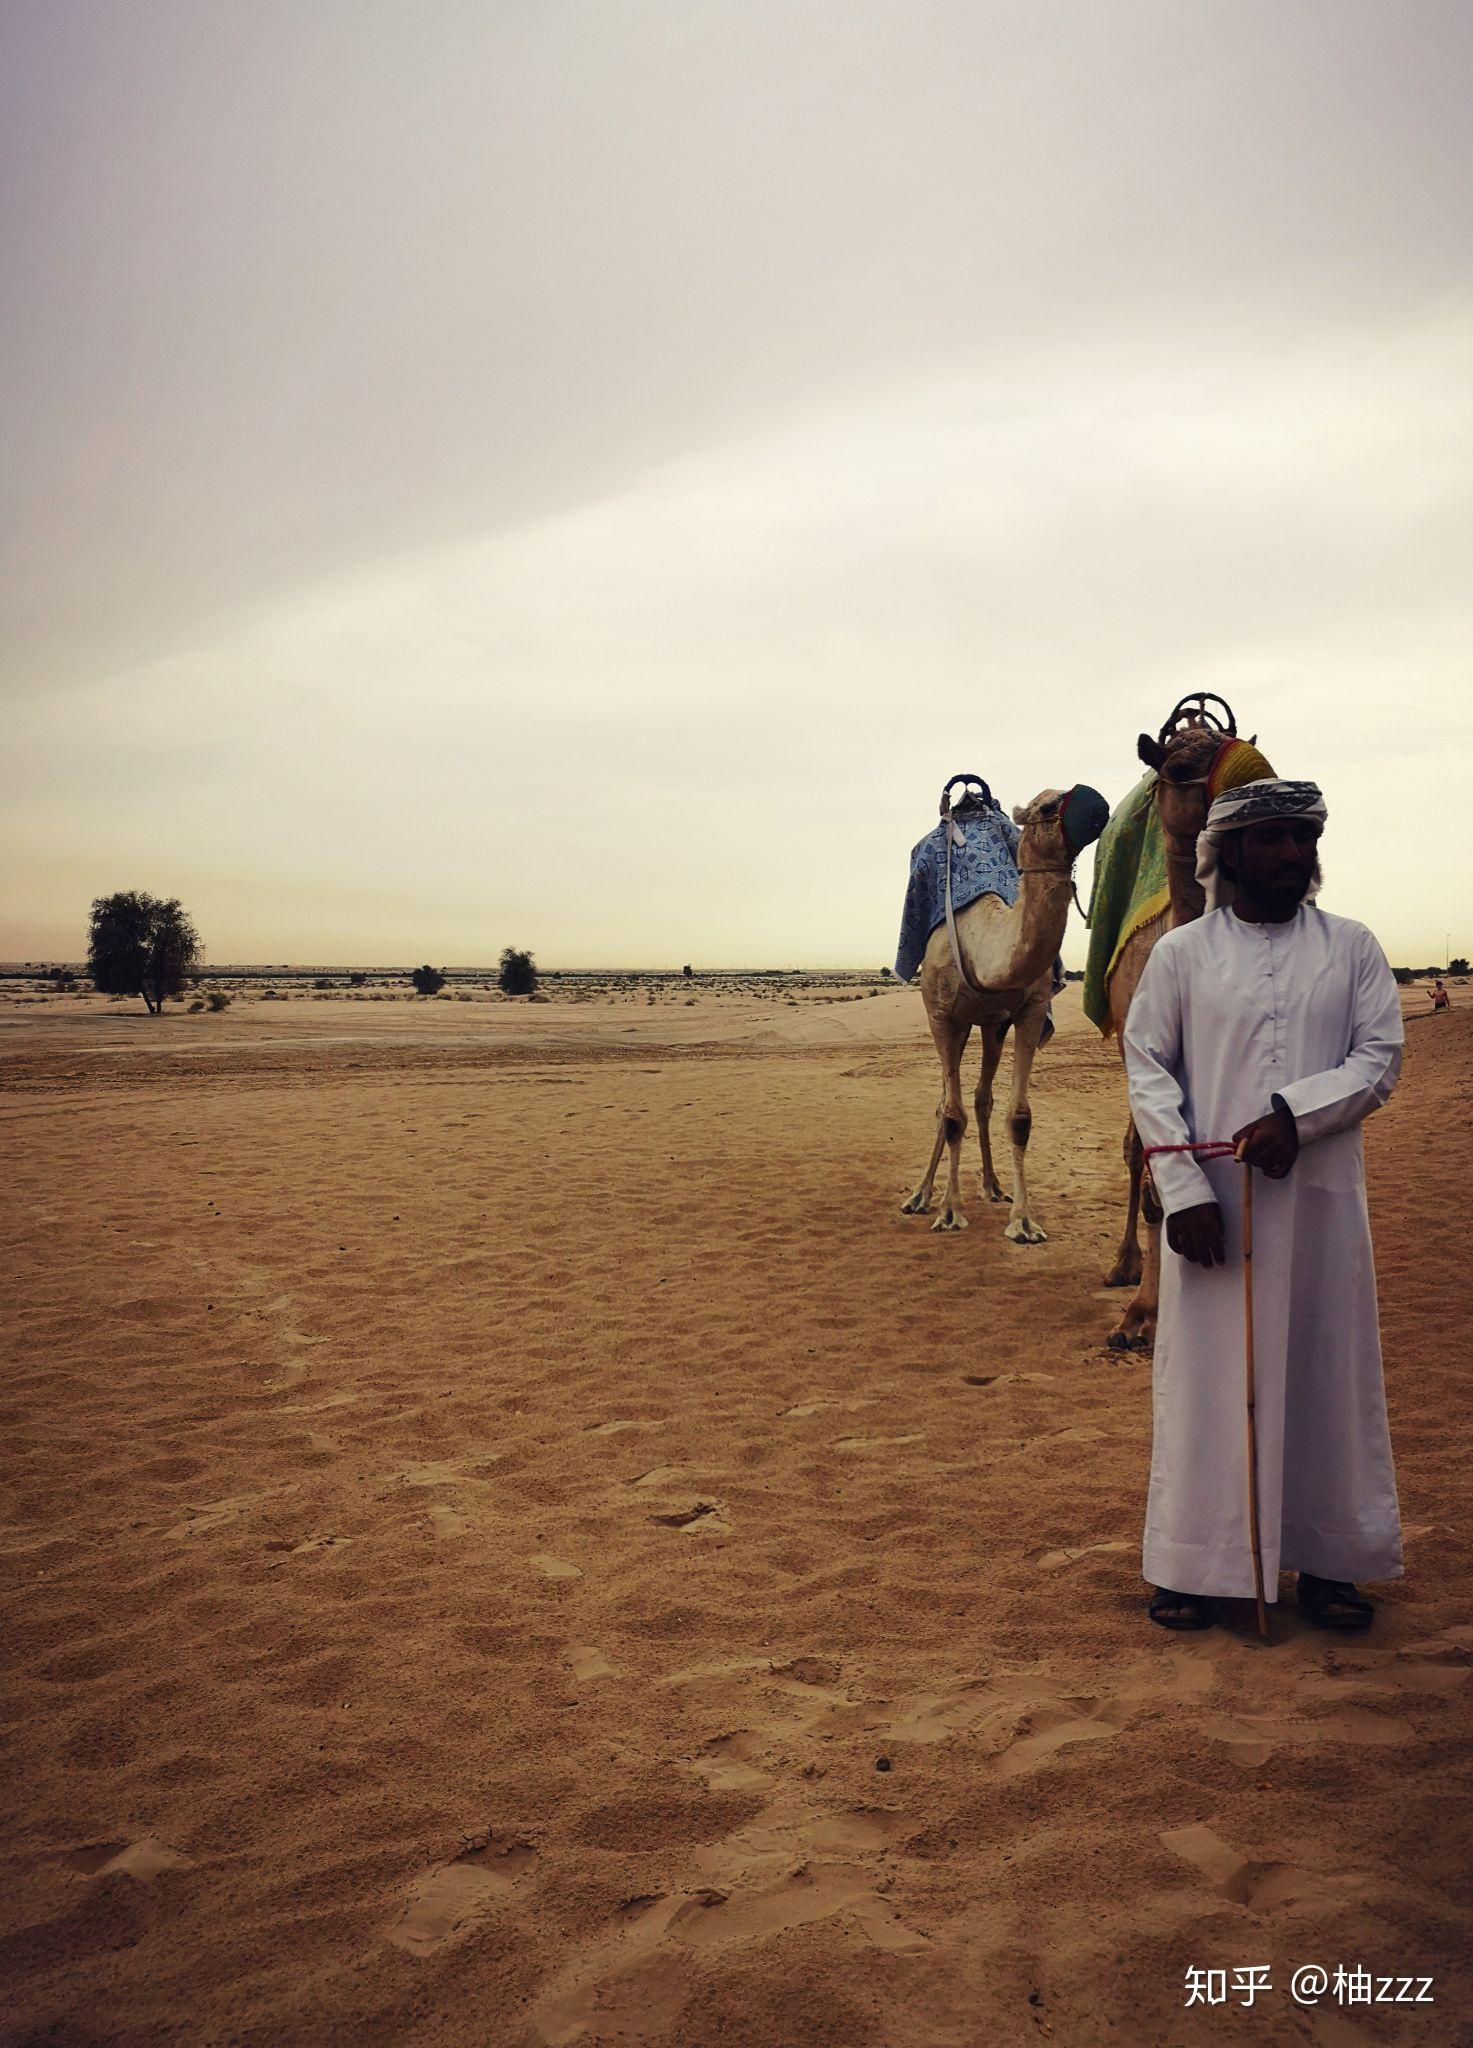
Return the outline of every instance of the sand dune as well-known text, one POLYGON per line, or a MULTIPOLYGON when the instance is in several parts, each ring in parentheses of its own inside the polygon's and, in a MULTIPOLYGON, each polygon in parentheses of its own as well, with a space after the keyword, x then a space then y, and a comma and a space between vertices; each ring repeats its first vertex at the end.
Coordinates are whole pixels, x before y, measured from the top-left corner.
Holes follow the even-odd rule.
POLYGON ((955 1239, 898 1212, 928 1150, 936 1076, 915 994, 837 1001, 737 993, 648 1004, 240 1003, 223 1015, 158 1019, 85 999, 0 1010, 6 1085, 10 1499, 0 1537, 8 1577, 10 1816, 2 1938, 17 2043, 741 2044, 741 2048, 1190 2041, 1230 2026, 1260 2042, 1458 2041, 1466 2036, 1473 1622, 1466 1515, 1470 1306, 1459 1192, 1468 1174, 1473 1018, 1415 1019, 1402 1091, 1367 1131, 1391 1400, 1410 1561, 1368 1639, 1333 1639, 1279 1611, 1269 1645, 1243 1628, 1175 1639, 1144 1623, 1137 1549, 1149 1432, 1147 1364, 1102 1349, 1119 1300, 1098 1285, 1118 1230, 1123 1086, 1069 992, 1036 1079, 1033 1183, 1047 1245, 1015 1248, 981 1197, 955 1239), (1306 2011, 1288 1997, 1290 1971, 1307 1962, 1437 1976, 1436 2007, 1306 2011), (1271 1963, 1276 1991, 1244 2019, 1184 2012, 1186 1968, 1271 1963))

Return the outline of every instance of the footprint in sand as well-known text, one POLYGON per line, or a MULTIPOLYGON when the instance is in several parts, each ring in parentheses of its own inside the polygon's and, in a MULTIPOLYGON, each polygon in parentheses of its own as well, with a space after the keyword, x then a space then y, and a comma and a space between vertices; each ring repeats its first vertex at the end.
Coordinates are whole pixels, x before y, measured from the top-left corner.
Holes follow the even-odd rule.
POLYGON ((337 1535, 324 1535, 310 1538, 296 1544, 280 1541, 270 1543, 265 1547, 281 1554, 274 1557, 268 1564, 267 1569, 275 1569, 287 1563, 290 1558, 322 1552, 329 1552, 350 1546, 353 1539, 337 1535))
POLYGON ((699 1687, 706 1690, 725 1689, 731 1681, 749 1673, 771 1671, 770 1660, 762 1656, 718 1660, 664 1674, 656 1682, 662 1686, 675 1687, 699 1687))
POLYGON ((462 1483, 465 1476, 460 1463, 445 1461, 432 1461, 409 1466, 399 1476, 399 1484, 416 1488, 431 1488, 462 1483))
POLYGON ((654 1523, 689 1533, 712 1534, 730 1532, 730 1523, 720 1503, 697 1501, 689 1509, 650 1515, 649 1520, 654 1523))
POLYGON ((1121 1703, 1051 1692, 1029 1674, 1006 1674, 996 1678, 969 1681, 943 1695, 917 1695, 878 1718, 870 1716, 866 1725, 880 1729, 892 1743, 932 1744, 975 1729, 990 1728, 995 1737, 991 1752, 998 1777, 1014 1777, 1035 1768, 1059 1749, 1078 1742, 1104 1739, 1119 1733, 1130 1717, 1121 1703))
POLYGON ((240 1519, 259 1503, 273 1496, 268 1491, 229 1497, 197 1507, 190 1504, 186 1510, 186 1519, 165 1532, 167 1537, 173 1539, 191 1539, 240 1519))
POLYGON ((1411 1740, 1414 1732, 1405 1720, 1349 1705, 1334 1713, 1301 1720, 1275 1715, 1246 1715, 1214 1717, 1203 1722, 1203 1734, 1227 1745, 1235 1761, 1247 1768, 1258 1768, 1282 1746, 1342 1742, 1360 1746, 1398 1746, 1411 1740))
POLYGON ((464 1515, 458 1510, 449 1506, 437 1506, 431 1510, 430 1520, 433 1533, 437 1540, 451 1540, 465 1533, 468 1526, 464 1515))
POLYGON ((535 1566, 542 1576, 551 1580, 575 1580, 583 1576, 580 1568, 564 1560, 559 1559, 547 1553, 541 1553, 534 1560, 535 1566))
POLYGON ((873 1404, 873 1397, 861 1397, 849 1399, 841 1399, 834 1397, 820 1397, 805 1401, 780 1411, 780 1419, 806 1419, 827 1410, 841 1410, 848 1412, 873 1404))
POLYGON ((759 1738, 745 1731, 720 1736, 704 1745, 700 1753, 684 1766, 699 1776, 715 1791, 749 1791, 764 1788, 770 1783, 770 1773, 765 1767, 765 1750, 759 1738))
POLYGON ((877 1947, 892 1953, 917 1953, 930 1946, 922 1936, 905 1927, 865 1880, 848 1871, 802 1865, 766 1890, 744 1894, 729 1893, 716 1886, 685 1898, 665 1924, 668 1937, 680 1947, 708 1952, 771 1937, 843 1914, 877 1947))
POLYGON ((1106 1556, 1131 1552, 1136 1546, 1124 1540, 1110 1540, 1073 1548, 1065 1548, 1029 1554, 1028 1560, 1042 1570, 1056 1570, 1093 1556, 1106 1556))
POLYGON ((1459 1690, 1469 1680, 1470 1667, 1399 1659, 1393 1666, 1347 1666, 1333 1672, 1308 1673, 1299 1688, 1310 1699, 1344 1701, 1368 1691, 1373 1692, 1445 1697, 1459 1690))
POLYGON ((997 1776, 1011 1778, 1033 1769, 1059 1749, 1075 1743, 1106 1738, 1119 1732, 1127 1718, 1125 1711, 1113 1703, 1075 1696, 1056 1705, 1024 1714, 1011 1741, 997 1754, 997 1776))
POLYGON ((690 1996, 690 1952, 717 1952, 831 1918, 843 1918, 876 1947, 891 1953, 918 1953, 930 1946, 923 1937, 903 1925, 862 1876, 850 1869, 814 1869, 806 1865, 788 1870, 758 1890, 736 1892, 717 1882, 673 1895, 628 1900, 603 1939, 584 1946, 539 1998, 530 2015, 531 2039, 541 2048, 567 2048, 596 2034, 598 2039, 652 2040, 660 2037, 690 1996))
POLYGON ((896 1810, 870 1807, 843 1814, 820 1817, 797 1830, 797 1840, 803 1849, 827 1854, 856 1855, 877 1853, 886 1849, 898 1834, 915 1832, 914 1818, 896 1810))
POLYGON ((286 1345, 295 1350, 313 1347, 329 1342, 329 1338, 324 1335, 309 1335, 290 1327, 279 1332, 280 1340, 286 1345))
POLYGON ((1347 1649, 1328 1652, 1321 1667, 1304 1675, 1300 1690, 1314 1699, 1345 1699, 1364 1691, 1447 1696, 1461 1689, 1473 1673, 1473 1650, 1458 1637, 1473 1638, 1473 1629, 1455 1630, 1439 1636, 1399 1646, 1393 1653, 1357 1655, 1347 1649))
POLYGON ((790 1679, 806 1687, 832 1687, 838 1684, 842 1674, 840 1665, 832 1660, 816 1656, 807 1655, 795 1658, 783 1664, 773 1664, 769 1667, 775 1676, 790 1679))
POLYGON ((898 1704, 893 1714, 887 1712, 883 1718, 871 1718, 870 1725, 880 1729, 892 1742, 926 1744, 940 1742, 961 1731, 969 1729, 1001 1708, 997 1693, 988 1681, 979 1680, 966 1683, 944 1695, 918 1695, 898 1704))
POLYGON ((658 1465, 624 1482, 630 1486, 645 1487, 663 1486, 677 1482, 683 1477, 685 1468, 679 1465, 658 1465))
POLYGON ((585 1684, 616 1675, 615 1669, 607 1660, 598 1648, 588 1645, 570 1645, 566 1653, 566 1661, 575 1680, 585 1684))
POLYGON ((390 1943, 414 1955, 428 1955, 465 1936, 496 1900, 507 1897, 535 1855, 530 1845, 519 1841, 502 1844, 492 1841, 426 1873, 415 1883, 400 1917, 383 1932, 390 1943))
POLYGON ((63 1858, 64 1866, 74 1873, 88 1878, 123 1875, 142 1882, 150 1882, 164 1871, 194 1868, 194 1860, 153 1837, 144 1837, 134 1842, 114 1841, 90 1844, 70 1852, 63 1858))
POLYGON ((1198 1871, 1217 1896, 1255 1912, 1338 1906, 1367 1889, 1370 1880, 1356 1873, 1328 1873, 1309 1871, 1284 1862, 1246 1858, 1206 1826, 1194 1825, 1163 1832, 1159 1838, 1164 1845, 1198 1871))
POLYGON ((981 1388, 1051 1383, 1057 1376, 1046 1372, 1006 1372, 992 1375, 962 1375, 963 1384, 981 1388))

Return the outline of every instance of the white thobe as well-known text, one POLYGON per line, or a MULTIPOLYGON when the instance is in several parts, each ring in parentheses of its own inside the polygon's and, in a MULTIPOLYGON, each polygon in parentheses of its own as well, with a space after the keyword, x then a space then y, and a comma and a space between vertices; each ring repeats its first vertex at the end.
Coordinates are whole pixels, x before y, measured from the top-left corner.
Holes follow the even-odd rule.
MULTIPOLYGON (((1223 1140, 1282 1101, 1295 1116, 1302 1149, 1285 1180, 1254 1176, 1255 1360, 1261 1547, 1267 1597, 1274 1599, 1280 1569, 1351 1581, 1401 1576, 1401 1535, 1384 1395, 1360 1122, 1388 1099, 1400 1071, 1403 1028, 1396 985, 1379 945, 1366 927, 1305 905, 1285 924, 1247 922, 1225 907, 1164 935, 1153 950, 1128 1012, 1123 1042, 1134 1121, 1145 1147, 1223 1140)), ((1224 1214, 1227 1264, 1205 1270, 1162 1246, 1161 1296, 1153 1375, 1153 1448, 1144 1545, 1145 1579, 1182 1593, 1251 1598, 1254 1587, 1247 1500, 1242 1164, 1176 1152, 1152 1157, 1151 1174, 1166 1214, 1215 1200, 1224 1214)))

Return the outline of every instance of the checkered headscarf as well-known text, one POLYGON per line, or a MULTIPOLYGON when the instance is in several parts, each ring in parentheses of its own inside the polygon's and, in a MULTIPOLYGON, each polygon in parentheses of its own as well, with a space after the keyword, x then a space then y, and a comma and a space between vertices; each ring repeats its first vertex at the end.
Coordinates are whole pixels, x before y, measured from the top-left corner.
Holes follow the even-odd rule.
MULTIPOLYGON (((1215 798, 1208 813, 1206 827, 1197 840, 1196 878, 1205 890, 1208 912, 1232 902, 1232 885, 1219 869, 1218 852, 1224 837, 1254 824, 1298 817, 1309 818, 1323 825, 1328 811, 1320 788, 1313 782, 1267 778, 1248 782, 1215 798)), ((1306 899, 1312 900, 1318 888, 1317 874, 1306 899)))

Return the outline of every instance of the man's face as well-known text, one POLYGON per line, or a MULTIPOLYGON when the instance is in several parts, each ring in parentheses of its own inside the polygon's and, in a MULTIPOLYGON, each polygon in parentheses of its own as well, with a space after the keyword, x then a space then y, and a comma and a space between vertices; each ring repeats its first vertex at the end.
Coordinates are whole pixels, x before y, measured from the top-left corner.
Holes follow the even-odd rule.
POLYGON ((1321 826, 1316 821, 1288 818, 1252 825, 1237 833, 1223 850, 1229 872, 1248 895, 1269 909, 1290 910, 1302 902, 1314 879, 1321 826))

